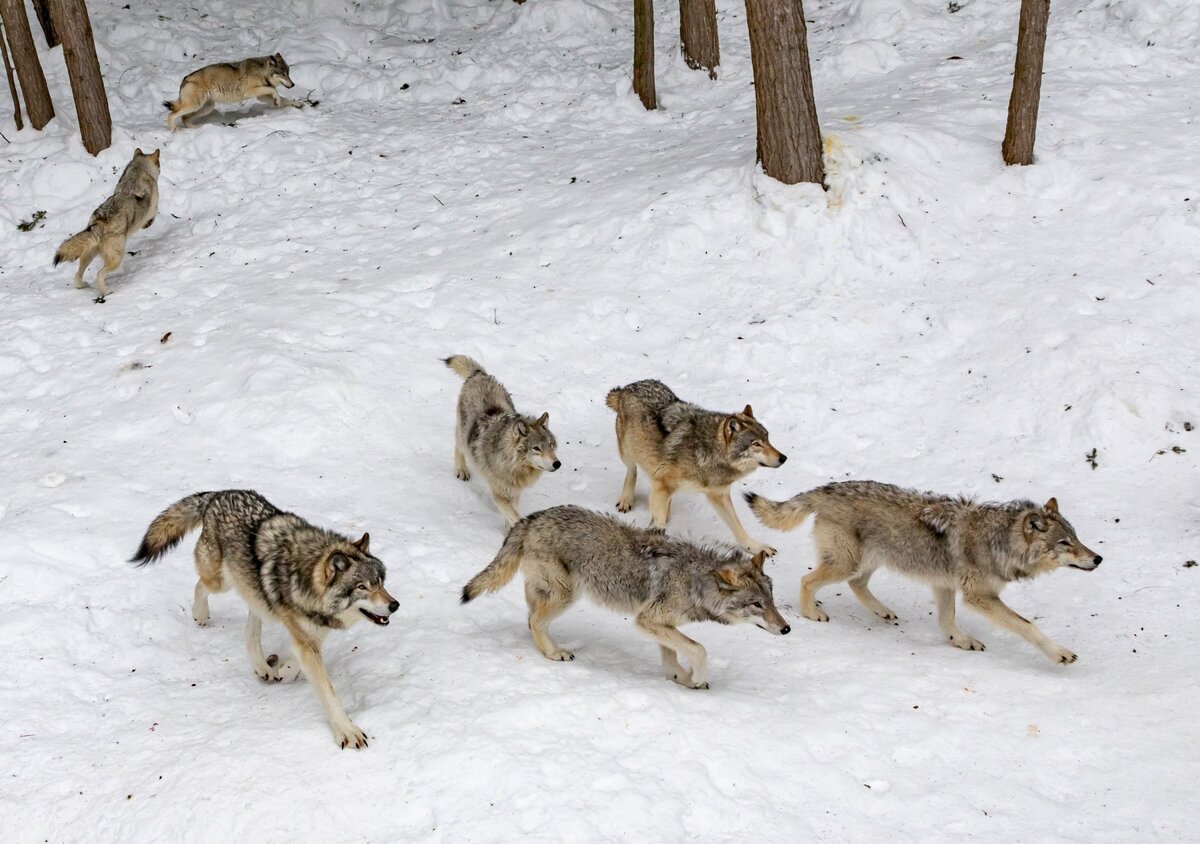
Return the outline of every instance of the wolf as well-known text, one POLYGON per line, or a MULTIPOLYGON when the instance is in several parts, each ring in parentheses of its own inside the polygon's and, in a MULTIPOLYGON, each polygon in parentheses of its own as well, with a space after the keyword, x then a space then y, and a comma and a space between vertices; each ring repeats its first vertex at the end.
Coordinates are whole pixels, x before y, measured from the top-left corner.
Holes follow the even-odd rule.
POLYGON ((293 681, 303 672, 310 681, 341 747, 366 748, 368 738, 348 717, 330 681, 321 654, 322 641, 331 630, 347 628, 364 619, 385 627, 399 604, 384 588, 385 565, 370 553, 368 533, 356 541, 315 526, 293 514, 280 510, 259 494, 245 489, 195 493, 174 503, 153 520, 131 561, 143 567, 161 557, 197 526, 202 527, 194 555, 199 578, 194 591, 193 618, 201 627, 209 623, 208 595, 234 588, 248 604, 245 646, 254 672, 264 681, 293 681), (275 619, 285 627, 292 641, 294 656, 280 665, 262 655, 261 628, 263 618, 275 619))
POLYGON ((73 283, 78 288, 85 287, 84 272, 97 254, 103 259, 103 266, 96 276, 97 303, 103 303, 109 292, 106 282, 107 275, 119 268, 123 260, 127 238, 136 231, 149 227, 156 217, 159 195, 157 182, 160 171, 160 150, 147 154, 135 148, 132 159, 123 171, 113 194, 92 213, 87 228, 64 241, 57 249, 53 263, 56 267, 63 261, 80 261, 73 283))
POLYGON ((269 56, 249 58, 236 62, 217 63, 204 67, 185 76, 182 82, 178 99, 174 101, 163 101, 169 112, 167 119, 168 128, 174 131, 181 120, 185 128, 193 125, 194 121, 208 114, 218 105, 238 103, 251 98, 272 103, 274 107, 289 106, 302 109, 304 103, 279 96, 278 85, 289 89, 295 86, 289 75, 289 66, 280 53, 269 56))
POLYGON ((524 574, 529 627, 535 647, 549 660, 570 661, 575 656, 551 640, 547 627, 584 591, 604 607, 634 615, 637 628, 659 643, 663 670, 667 678, 690 689, 709 689, 706 650, 681 632, 677 626, 692 621, 715 621, 725 624, 750 622, 773 634, 786 635, 791 629, 775 608, 771 580, 763 570, 764 552, 751 557, 741 550, 704 547, 668 536, 664 531, 632 527, 615 518, 568 504, 536 512, 519 521, 509 532, 495 559, 463 588, 461 602, 466 604, 485 592, 498 591, 520 571, 524 574), (681 667, 679 657, 686 659, 688 668, 681 667))
POLYGON ((1010 609, 998 595, 1009 582, 1032 578, 1064 566, 1091 572, 1102 563, 1102 557, 1082 544, 1053 497, 1041 507, 1026 499, 1002 503, 984 503, 869 481, 831 483, 778 503, 749 492, 745 497, 755 515, 768 527, 790 531, 815 514, 813 533, 818 553, 818 567, 801 580, 801 614, 813 621, 829 620, 814 598, 818 588, 846 580, 858 600, 883 620, 894 621, 897 615, 875 597, 867 585, 877 567, 888 567, 924 581, 932 587, 941 629, 954 647, 983 651, 985 645, 958 629, 955 618, 956 594, 962 592, 964 603, 998 626, 1024 638, 1056 663, 1075 663, 1077 655, 1053 642, 1036 625, 1010 609))
POLYGON ((464 380, 457 406, 454 458, 456 476, 465 482, 470 479, 467 455, 489 483, 494 501, 510 527, 520 519, 517 506, 522 491, 536 482, 544 471, 555 472, 562 466, 556 454, 557 442, 548 425, 548 412, 535 419, 516 412, 510 394, 499 381, 487 373, 479 363, 464 355, 454 355, 442 361, 464 380))
POLYGON ((701 490, 740 544, 753 554, 763 550, 768 556, 776 554, 775 548, 750 538, 739 520, 730 497, 730 486, 760 466, 778 468, 788 458, 771 445, 766 428, 755 418, 750 404, 740 414, 709 411, 682 400, 660 380, 644 380, 609 391, 606 404, 617 413, 616 434, 619 455, 628 469, 617 508, 621 513, 632 510, 638 466, 650 476, 651 488, 649 504, 653 526, 665 529, 669 519, 671 496, 678 491, 701 490))

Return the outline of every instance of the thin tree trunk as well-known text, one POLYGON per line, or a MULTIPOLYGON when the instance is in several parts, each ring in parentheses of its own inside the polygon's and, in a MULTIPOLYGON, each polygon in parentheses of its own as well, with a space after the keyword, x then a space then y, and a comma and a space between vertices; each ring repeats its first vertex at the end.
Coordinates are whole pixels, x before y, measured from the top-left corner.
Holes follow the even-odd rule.
POLYGON ((22 130, 24 126, 14 73, 7 48, 6 37, 2 24, 0 24, 0 51, 3 55, 3 62, 13 104, 15 125, 18 131, 22 130))
POLYGON ((32 4, 47 42, 48 46, 52 48, 59 45, 60 41, 54 27, 50 13, 48 0, 32 0, 32 4))
POLYGON ((816 112, 809 61, 804 13, 801 0, 746 0, 747 14, 755 88, 757 127, 757 156, 767 175, 788 184, 803 182, 824 183, 822 141, 816 112))
POLYGON ((1030 165, 1033 161, 1045 45, 1051 0, 1021 0, 1015 67, 1005 135, 1002 146, 1002 154, 1006 164, 1030 165))
POLYGON ((633 87, 647 111, 657 109, 654 67, 654 31, 653 0, 634 0, 634 38, 633 87))
POLYGON ((0 17, 3 21, 12 53, 11 57, 19 80, 30 122, 33 128, 41 130, 54 116, 54 110, 44 75, 38 59, 24 5, 22 0, 0 0, 0 17))
POLYGON ((88 152, 94 156, 111 145, 111 119, 103 80, 95 50, 93 34, 84 0, 50 0, 50 9, 55 29, 61 38, 83 143, 88 152))
POLYGON ((690 68, 707 70, 711 80, 716 78, 715 68, 719 65, 719 39, 717 25, 715 0, 680 0, 680 33, 681 51, 685 61, 690 68))

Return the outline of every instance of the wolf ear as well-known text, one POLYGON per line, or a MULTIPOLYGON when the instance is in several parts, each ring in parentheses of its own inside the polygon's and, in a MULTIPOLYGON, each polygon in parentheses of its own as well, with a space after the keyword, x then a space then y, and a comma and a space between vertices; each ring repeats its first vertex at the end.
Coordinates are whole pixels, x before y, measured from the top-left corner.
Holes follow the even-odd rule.
POLYGON ((536 421, 534 424, 537 427, 544 427, 548 421, 548 412, 544 412, 536 421))
POLYGON ((741 584, 741 575, 738 569, 726 566, 715 570, 714 574, 718 581, 721 588, 737 589, 741 584))
POLYGON ((282 62, 283 58, 280 52, 278 52, 272 57, 278 61, 282 62))
POLYGON ((365 532, 357 542, 352 543, 361 553, 369 553, 369 533, 365 532))
POLYGON ((752 407, 748 403, 743 411, 743 415, 744 415, 752 419, 754 418, 752 407))
POLYGON ((735 416, 731 416, 727 418, 725 425, 727 436, 733 436, 743 429, 743 425, 739 419, 735 416))
POLYGON ((1024 525, 1026 532, 1044 532, 1048 529, 1046 523, 1041 513, 1035 511, 1027 514, 1025 518, 1024 525))
POLYGON ((751 561, 755 568, 760 571, 763 570, 766 557, 765 551, 760 551, 753 555, 751 561))
POLYGON ((1049 513, 1057 515, 1059 511, 1056 498, 1052 497, 1044 504, 1044 509, 1049 513))
POLYGON ((344 555, 339 552, 334 552, 327 558, 324 571, 326 584, 330 583, 334 580, 338 573, 343 572, 350 567, 350 562, 344 555))
POLYGON ((529 425, 523 420, 518 420, 515 424, 513 430, 517 437, 522 438, 527 436, 529 432, 529 425))
POLYGON ((145 155, 141 149, 142 148, 135 148, 134 155, 135 158, 142 157, 145 155))

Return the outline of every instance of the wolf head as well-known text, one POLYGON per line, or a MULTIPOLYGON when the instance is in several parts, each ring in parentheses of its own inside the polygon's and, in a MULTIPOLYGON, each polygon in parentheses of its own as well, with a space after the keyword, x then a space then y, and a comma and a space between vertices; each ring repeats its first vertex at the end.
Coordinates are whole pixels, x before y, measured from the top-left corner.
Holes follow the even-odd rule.
POLYGON ((765 554, 760 552, 749 559, 740 552, 728 556, 723 564, 713 572, 719 594, 718 605, 714 614, 719 622, 730 624, 752 622, 757 626, 775 635, 785 635, 790 632, 790 627, 778 612, 774 604, 772 582, 763 569, 765 554))
POLYGON ((384 587, 386 571, 383 563, 369 552, 369 534, 365 533, 357 542, 344 541, 331 547, 314 576, 324 581, 322 595, 325 613, 338 618, 346 627, 365 618, 380 626, 386 626, 399 605, 384 587))
POLYGON ((288 64, 279 52, 268 58, 268 81, 274 86, 282 86, 289 89, 295 86, 290 77, 290 70, 288 64))
POLYGON ((1059 512, 1056 498, 1051 498, 1042 508, 1033 507, 1024 514, 1021 523, 1021 533, 1027 545, 1028 558, 1033 562, 1035 571, 1043 572, 1066 566, 1091 572, 1101 564, 1103 558, 1082 544, 1078 539, 1072 526, 1059 512))
POLYGON ((515 447, 522 461, 528 465, 541 470, 552 472, 558 470, 561 464, 556 455, 557 441, 548 427, 548 413, 543 413, 537 420, 530 422, 524 419, 518 420, 512 429, 515 447))
POLYGON ((768 433, 764 426, 755 419, 751 406, 747 405, 741 413, 728 416, 722 424, 721 432, 730 462, 740 471, 748 472, 759 466, 774 468, 781 466, 788 458, 770 444, 768 433))
POLYGON ((156 149, 150 153, 144 153, 140 148, 136 148, 133 157, 132 162, 140 162, 152 170, 156 178, 160 168, 160 150, 156 149))

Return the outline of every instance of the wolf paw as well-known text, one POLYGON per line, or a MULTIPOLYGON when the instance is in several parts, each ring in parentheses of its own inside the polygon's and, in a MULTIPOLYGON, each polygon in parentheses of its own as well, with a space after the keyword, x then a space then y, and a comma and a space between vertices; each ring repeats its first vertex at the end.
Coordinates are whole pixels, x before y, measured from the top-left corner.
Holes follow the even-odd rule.
POLYGON ((102 304, 106 302, 106 298, 105 295, 100 295, 93 299, 93 303, 102 304))
POLYGON ((622 500, 616 504, 617 511, 623 513, 629 513, 633 508, 633 502, 622 500))
POLYGON ((877 616, 884 621, 895 622, 899 621, 897 614, 893 611, 885 607, 880 611, 874 611, 877 616))
POLYGON ((1054 662, 1058 664, 1069 664, 1074 663, 1077 659, 1077 655, 1063 648, 1057 646, 1047 651, 1048 657, 1054 662))
POLYGON ((343 750, 349 747, 357 749, 362 749, 368 746, 367 738, 364 732, 351 722, 347 722, 343 725, 333 727, 335 739, 343 750))
POLYGON ((469 471, 465 469, 461 470, 457 470, 455 474, 458 479, 462 481, 470 481, 471 475, 469 471))
POLYGON ((985 647, 984 643, 971 637, 963 635, 957 636, 950 636, 949 640, 951 644, 958 648, 971 651, 984 651, 985 647))
POLYGON ((207 609, 201 611, 193 610, 193 618, 196 624, 201 627, 205 627, 209 626, 210 620, 210 615, 207 609))
POLYGON ((301 674, 301 670, 298 664, 294 665, 290 660, 280 661, 278 655, 272 654, 267 659, 268 666, 272 669, 274 682, 282 682, 287 683, 296 681, 301 674))
POLYGON ((829 615, 818 606, 815 606, 812 611, 802 610, 802 613, 806 619, 819 622, 829 622, 829 615))
POLYGON ((747 546, 747 549, 752 555, 760 552, 764 553, 766 557, 773 557, 778 553, 776 548, 772 546, 755 542, 747 546))
POLYGON ((546 654, 546 657, 552 661, 572 661, 575 659, 575 655, 571 652, 564 649, 557 649, 546 654))

